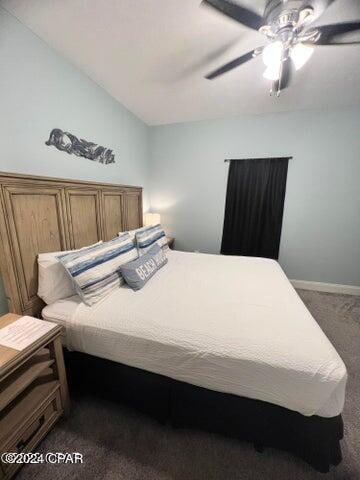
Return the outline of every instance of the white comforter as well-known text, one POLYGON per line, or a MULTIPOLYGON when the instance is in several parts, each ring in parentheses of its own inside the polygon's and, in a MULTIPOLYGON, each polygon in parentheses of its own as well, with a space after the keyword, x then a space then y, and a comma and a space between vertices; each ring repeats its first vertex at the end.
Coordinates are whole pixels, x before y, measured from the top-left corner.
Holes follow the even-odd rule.
MULTIPOLYGON (((307 309, 286 277, 278 263, 272 260, 246 257, 230 257, 169 251, 169 262, 137 293, 124 286, 95 306, 88 307, 81 303, 67 324, 67 340, 70 348, 164 375, 181 381, 215 390, 270 402, 307 415, 334 416, 339 414, 343 407, 347 374, 343 361, 307 309)), ((49 318, 45 308, 45 318, 49 318)))

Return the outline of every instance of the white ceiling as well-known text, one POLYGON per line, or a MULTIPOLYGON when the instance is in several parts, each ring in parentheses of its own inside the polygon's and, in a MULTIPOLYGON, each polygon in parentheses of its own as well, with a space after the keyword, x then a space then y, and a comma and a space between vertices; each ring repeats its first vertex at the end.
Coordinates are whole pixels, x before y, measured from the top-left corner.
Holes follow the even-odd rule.
MULTIPOLYGON (((222 117, 231 115, 335 107, 360 104, 360 46, 318 47, 310 61, 296 76, 290 88, 278 100, 268 96, 269 84, 262 76, 264 69, 261 57, 213 81, 204 80, 203 76, 213 69, 263 43, 263 36, 247 29, 207 8, 198 8, 201 0, 0 0, 0 4, 30 28, 47 43, 79 68, 131 111, 150 125, 222 117)), ((321 18, 321 24, 360 18, 360 0, 336 0, 321 18)), ((262 13, 265 0, 243 0, 242 2, 262 13)))

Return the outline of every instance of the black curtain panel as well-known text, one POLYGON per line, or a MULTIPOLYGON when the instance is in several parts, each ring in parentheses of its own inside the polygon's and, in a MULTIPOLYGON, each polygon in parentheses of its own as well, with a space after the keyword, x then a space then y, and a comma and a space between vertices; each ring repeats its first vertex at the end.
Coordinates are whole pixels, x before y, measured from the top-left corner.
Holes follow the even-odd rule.
POLYGON ((231 160, 229 169, 221 253, 228 255, 239 255, 264 257, 278 259, 285 196, 288 165, 289 158, 265 158, 266 159, 231 160))

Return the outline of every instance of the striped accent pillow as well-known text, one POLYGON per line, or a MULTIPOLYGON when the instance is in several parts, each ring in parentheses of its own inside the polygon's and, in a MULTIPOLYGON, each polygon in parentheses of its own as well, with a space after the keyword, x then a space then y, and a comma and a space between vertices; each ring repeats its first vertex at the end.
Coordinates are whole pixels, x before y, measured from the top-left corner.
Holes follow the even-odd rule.
POLYGON ((125 234, 123 233, 128 233, 133 241, 136 242, 136 233, 137 233, 144 230, 148 228, 149 227, 144 226, 133 230, 121 232, 118 233, 119 236, 125 234))
POLYGON ((168 242, 165 233, 160 224, 151 226, 139 232, 136 232, 136 239, 138 251, 140 256, 147 252, 155 243, 159 245, 164 251, 168 251, 168 242))
POLYGON ((133 241, 127 233, 121 236, 97 246, 90 248, 85 251, 59 256, 59 259, 71 277, 75 285, 77 292, 85 304, 90 306, 96 303, 125 282, 119 272, 120 266, 138 258, 138 253, 133 241))

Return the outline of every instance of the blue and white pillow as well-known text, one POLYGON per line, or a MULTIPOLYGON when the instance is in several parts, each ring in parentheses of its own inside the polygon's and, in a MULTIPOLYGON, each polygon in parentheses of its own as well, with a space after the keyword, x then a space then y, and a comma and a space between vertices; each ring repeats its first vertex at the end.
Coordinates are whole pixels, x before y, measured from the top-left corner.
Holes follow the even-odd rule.
POLYGON ((147 252, 154 244, 157 244, 166 251, 168 250, 168 242, 165 233, 160 224, 151 226, 139 232, 136 232, 136 239, 138 251, 140 256, 147 252))
POLYGON ((155 243, 147 252, 135 260, 121 266, 120 271, 122 276, 128 285, 135 291, 140 290, 156 272, 164 266, 168 261, 165 251, 155 243))
POLYGON ((77 291, 79 295, 85 304, 90 306, 96 303, 124 283, 124 281, 119 271, 120 266, 133 260, 138 257, 138 253, 133 241, 127 233, 121 236, 97 246, 92 247, 83 252, 78 252, 60 256, 59 259, 73 280, 77 291))
POLYGON ((127 231, 119 232, 118 235, 120 236, 126 233, 128 233, 133 241, 136 242, 136 233, 138 233, 148 228, 149 227, 144 226, 136 229, 127 231))

